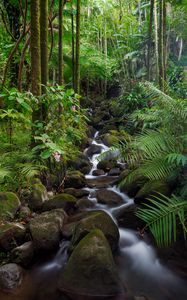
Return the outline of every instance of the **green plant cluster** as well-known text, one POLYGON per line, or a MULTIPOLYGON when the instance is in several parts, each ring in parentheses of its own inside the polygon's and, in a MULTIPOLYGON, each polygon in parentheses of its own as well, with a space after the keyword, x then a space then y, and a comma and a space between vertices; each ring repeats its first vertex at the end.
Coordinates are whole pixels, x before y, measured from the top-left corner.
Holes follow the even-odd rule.
POLYGON ((38 98, 34 97, 31 93, 19 93, 16 89, 6 90, 0 95, 3 102, 3 107, 0 111, 1 130, 0 135, 0 186, 1 190, 9 190, 14 191, 28 185, 31 178, 38 176, 45 176, 48 170, 55 161, 55 152, 59 155, 61 164, 65 165, 67 160, 78 154, 81 141, 85 138, 86 132, 86 120, 85 111, 80 108, 80 97, 74 93, 71 89, 67 90, 63 87, 58 86, 56 87, 46 88, 46 94, 38 98), (47 117, 45 121, 38 121, 33 124, 32 119, 32 112, 34 107, 40 109, 42 104, 46 106, 48 111, 47 117), (33 142, 31 138, 33 127, 34 129, 34 136, 35 142, 32 147, 33 142), (59 118, 59 109, 62 113, 59 118))

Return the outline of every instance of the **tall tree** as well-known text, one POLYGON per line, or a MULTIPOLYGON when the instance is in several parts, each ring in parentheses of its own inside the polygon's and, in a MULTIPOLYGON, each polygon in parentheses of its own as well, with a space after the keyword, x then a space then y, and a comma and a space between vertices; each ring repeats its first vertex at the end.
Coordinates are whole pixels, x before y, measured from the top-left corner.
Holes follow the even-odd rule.
POLYGON ((156 81, 158 84, 159 78, 159 58, 158 41, 158 27, 157 10, 157 1, 154 1, 154 19, 155 35, 155 63, 156 69, 155 67, 156 71, 156 81))
POLYGON ((165 64, 166 64, 165 58, 166 54, 166 4, 165 0, 160 0, 159 15, 160 19, 159 26, 159 85, 161 90, 164 90, 164 83, 166 79, 166 68, 165 64))
MULTIPOLYGON (((40 0, 32 0, 30 5, 31 11, 31 40, 30 44, 31 54, 31 82, 32 88, 31 88, 33 95, 38 96, 42 95, 41 94, 41 63, 40 42, 40 0)), ((32 117, 32 123, 35 124, 35 122, 42 119, 41 112, 41 108, 39 105, 38 108, 33 110, 32 117)), ((32 132, 31 147, 35 145, 34 136, 35 132, 35 128, 33 125, 32 130, 32 132)))
POLYGON ((63 52, 63 10, 65 2, 64 0, 59 0, 59 37, 58 42, 59 40, 58 51, 58 62, 59 66, 58 71, 59 69, 58 81, 59 85, 62 85, 64 81, 64 75, 63 77, 64 69, 63 52))
MULTIPOLYGON (((48 72, 49 74, 48 65, 48 0, 40 0, 40 33, 41 39, 40 37, 41 56, 41 79, 42 89, 42 93, 43 95, 46 91, 45 85, 46 87, 48 80, 48 72)), ((42 117, 44 121, 46 118, 47 113, 45 105, 43 103, 42 108, 42 117)))
POLYGON ((75 89, 76 93, 80 93, 80 17, 81 11, 80 13, 81 7, 81 0, 77 0, 77 6, 76 23, 76 55, 75 72, 75 89))
MULTIPOLYGON (((40 38, 41 52, 41 82, 43 85, 47 85, 48 79, 48 0, 40 0, 40 32, 41 40, 40 38)), ((45 88, 43 87, 42 86, 42 90, 43 94, 45 92, 45 88)))
POLYGON ((148 42, 148 56, 147 63, 148 77, 149 82, 151 79, 151 57, 152 43, 152 39, 153 25, 153 21, 154 5, 154 0, 151 0, 150 7, 150 18, 149 25, 148 42))
POLYGON ((31 74, 32 92, 34 95, 39 96, 41 95, 41 64, 40 43, 40 0, 32 0, 30 5, 31 9, 31 60, 31 74))

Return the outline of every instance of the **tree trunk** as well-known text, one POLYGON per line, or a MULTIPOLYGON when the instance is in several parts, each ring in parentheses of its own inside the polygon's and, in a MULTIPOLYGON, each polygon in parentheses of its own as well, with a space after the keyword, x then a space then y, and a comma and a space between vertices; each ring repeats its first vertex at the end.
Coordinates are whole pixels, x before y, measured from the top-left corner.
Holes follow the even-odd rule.
POLYGON ((81 9, 80 1, 82 0, 77 0, 77 7, 76 24, 76 55, 75 72, 75 92, 79 94, 80 92, 80 7, 81 9))
POLYGON ((156 73, 156 81, 158 84, 159 78, 159 59, 158 44, 158 27, 157 12, 157 1, 154 1, 154 19, 155 35, 155 57, 156 73))
POLYGON ((72 86, 74 90, 75 88, 75 47, 74 32, 74 20, 73 7, 70 9, 72 10, 71 17, 71 24, 72 40, 72 86))
POLYGON ((40 27, 39 23, 40 17, 40 5, 39 0, 32 0, 30 6, 31 4, 31 74, 32 92, 34 95, 39 96, 41 95, 41 66, 40 45, 40 27))
POLYGON ((58 80, 59 85, 63 85, 64 81, 64 75, 63 77, 64 72, 64 68, 63 53, 63 14, 64 0, 59 0, 59 44, 58 48, 59 52, 58 55, 59 71, 59 75, 58 80))
POLYGON ((152 42, 152 37, 153 25, 153 21, 154 5, 154 0, 151 0, 150 11, 150 15, 149 30, 148 47, 148 58, 147 63, 148 77, 149 82, 151 79, 151 58, 152 42))
MULTIPOLYGON (((31 7, 31 41, 30 45, 31 55, 31 90, 34 96, 40 96, 41 94, 41 65, 40 44, 40 0, 32 0, 30 5, 31 7)), ((34 109, 32 115, 32 124, 36 123, 37 120, 41 120, 41 108, 42 107, 38 106, 38 109, 34 109)), ((32 148, 35 144, 34 137, 35 133, 35 129, 33 125, 32 130, 31 146, 32 148)))
POLYGON ((165 64, 166 64, 165 60, 166 52, 166 5, 165 0, 160 0, 160 4, 159 13, 160 17, 159 34, 159 83, 160 89, 164 91, 164 83, 166 79, 166 68, 165 64))
MULTIPOLYGON (((41 37, 40 41, 41 49, 41 77, 42 89, 42 93, 43 95, 46 91, 45 85, 46 86, 47 86, 49 73, 48 66, 48 0, 40 0, 40 33, 41 37)), ((47 116, 47 110, 45 105, 43 103, 42 105, 42 116, 43 120, 45 120, 47 116)))
MULTIPOLYGON (((40 12, 41 10, 40 17, 40 30, 41 40, 40 42, 41 46, 41 82, 43 85, 47 85, 48 79, 48 0, 40 0, 40 12)), ((45 87, 42 87, 42 93, 45 93, 45 87)))

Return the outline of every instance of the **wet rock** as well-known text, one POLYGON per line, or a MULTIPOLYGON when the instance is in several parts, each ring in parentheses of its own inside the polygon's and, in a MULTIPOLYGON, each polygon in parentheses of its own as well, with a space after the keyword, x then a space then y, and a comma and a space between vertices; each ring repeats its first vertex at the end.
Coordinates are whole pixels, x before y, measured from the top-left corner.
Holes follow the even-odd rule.
POLYGON ((96 187, 97 188, 104 188, 109 186, 110 185, 115 184, 118 177, 112 176, 102 176, 104 177, 99 177, 95 178, 87 179, 86 180, 88 187, 92 188, 96 187))
POLYGON ((40 250, 51 250, 57 247, 61 238, 62 234, 63 225, 67 220, 67 216, 64 210, 62 209, 56 209, 49 212, 42 213, 42 214, 37 216, 32 220, 30 222, 29 226, 31 235, 33 239, 35 249, 40 250))
MULTIPOLYGON (((141 176, 137 178, 136 179, 136 180, 132 182, 128 181, 124 182, 126 183, 122 185, 120 185, 120 190, 125 193, 128 194, 129 197, 135 197, 135 196, 140 189, 143 184, 145 183, 146 179, 141 176)), ((120 183, 124 181, 130 173, 131 172, 127 169, 126 168, 120 175, 118 179, 118 183, 120 183)))
POLYGON ((93 144, 87 149, 86 154, 89 156, 87 157, 91 157, 95 154, 97 154, 101 153, 102 149, 102 147, 98 145, 93 144))
POLYGON ((77 206, 80 210, 83 209, 93 208, 95 206, 94 202, 85 197, 83 198, 78 200, 77 202, 77 206))
POLYGON ((29 207, 33 210, 35 211, 40 210, 44 202, 48 200, 48 196, 46 187, 40 182, 36 182, 38 183, 34 183, 31 188, 31 193, 29 201, 29 207))
POLYGON ((97 198, 99 203, 108 205, 110 206, 119 205, 123 203, 123 198, 122 200, 121 196, 110 190, 104 189, 102 189, 97 191, 97 198))
POLYGON ((84 187, 86 184, 85 175, 78 171, 69 171, 66 176, 65 183, 65 188, 75 188, 79 189, 84 187))
POLYGON ((61 208, 65 210, 68 213, 70 213, 74 211, 76 202, 77 202, 77 199, 73 196, 69 194, 61 193, 63 194, 58 194, 56 195, 52 198, 44 203, 42 207, 42 211, 49 211, 55 209, 61 208))
POLYGON ((109 147, 113 146, 119 143, 121 135, 120 132, 119 132, 116 130, 110 130, 110 132, 103 135, 102 138, 104 144, 109 147))
POLYGON ((68 162, 68 167, 71 168, 72 168, 81 172, 84 174, 85 174, 89 173, 92 167, 92 164, 86 155, 82 154, 80 154, 76 160, 72 160, 68 162))
POLYGON ((0 267, 0 289, 7 290, 11 290, 17 288, 21 283, 23 279, 24 271, 21 267, 16 264, 12 263, 8 264, 7 264, 0 267))
POLYGON ((121 172, 120 168, 113 168, 109 171, 108 175, 111 176, 119 176, 121 172))
MULTIPOLYGON (((72 253, 68 262, 65 268, 61 272, 59 279, 58 286, 61 291, 66 291, 66 293, 82 295, 83 297, 87 295, 92 296, 96 295, 105 296, 117 295, 123 293, 120 281, 117 274, 116 269, 110 247, 105 237, 101 231, 97 229, 93 230, 82 239, 72 253)), ((72 299, 77 299, 75 295, 72 299)))
POLYGON ((112 251, 115 251, 118 247, 119 237, 119 233, 118 228, 117 226, 109 215, 103 211, 92 211, 94 212, 89 212, 78 222, 74 232, 73 237, 71 242, 72 246, 73 249, 85 235, 93 229, 97 228, 101 230, 104 234, 108 241, 111 247, 112 251))
POLYGON ((89 192, 88 191, 83 189, 68 188, 64 190, 64 193, 69 194, 75 197, 76 198, 81 198, 85 196, 88 196, 89 194, 89 192))
POLYGON ((13 249, 11 253, 11 261, 15 263, 19 264, 25 267, 29 266, 32 263, 34 255, 34 247, 33 242, 29 241, 20 246, 13 249))
POLYGON ((97 168, 103 170, 104 172, 108 172, 115 167, 116 163, 115 161, 107 160, 103 160, 99 162, 97 166, 97 168))
POLYGON ((0 248, 5 249, 3 250, 9 251, 16 247, 16 246, 21 244, 24 240, 26 235, 26 229, 22 224, 18 223, 5 223, 7 224, 0 225, 0 248))
POLYGON ((153 195, 157 193, 160 193, 167 196, 168 195, 170 195, 170 190, 168 184, 166 182, 157 180, 157 181, 148 182, 144 184, 140 190, 138 192, 135 197, 135 203, 139 204, 140 203, 145 200, 145 199, 151 195, 153 195))
POLYGON ((21 203, 19 199, 16 194, 15 194, 11 192, 0 192, 0 221, 4 221, 9 220, 14 218, 17 212, 21 205, 21 203))
POLYGON ((31 212, 30 208, 26 206, 22 206, 19 211, 19 218, 25 220, 29 219, 30 218, 32 213, 31 212))
POLYGON ((92 174, 94 176, 100 176, 105 175, 105 171, 100 169, 96 169, 98 170, 94 170, 92 174))

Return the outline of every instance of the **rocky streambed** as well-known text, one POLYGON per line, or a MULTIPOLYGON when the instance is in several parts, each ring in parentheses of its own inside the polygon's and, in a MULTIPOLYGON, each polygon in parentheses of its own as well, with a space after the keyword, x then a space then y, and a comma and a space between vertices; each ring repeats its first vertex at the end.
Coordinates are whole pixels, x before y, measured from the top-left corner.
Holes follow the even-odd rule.
POLYGON ((187 299, 187 291, 185 285, 185 281, 181 279, 160 262, 147 236, 143 237, 138 233, 137 228, 142 226, 141 222, 134 214, 136 207, 134 200, 118 189, 116 185, 120 174, 124 171, 125 165, 120 162, 109 159, 98 162, 98 156, 109 149, 111 145, 105 134, 104 142, 98 131, 77 162, 73 162, 74 169, 79 170, 67 172, 63 193, 50 196, 38 178, 34 181, 31 195, 24 205, 20 201, 17 196, 12 193, 0 193, 1 213, 0 238, 1 257, 2 265, 0 269, 0 300, 41 300, 48 299, 57 300, 102 299, 125 300, 173 300, 177 298, 181 300, 187 299), (16 220, 12 222, 7 221, 7 212, 16 220), (8 258, 4 255, 8 252, 8 258))

